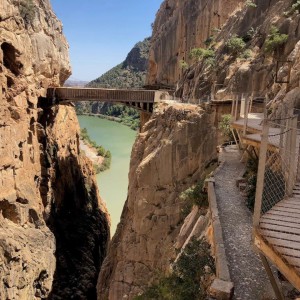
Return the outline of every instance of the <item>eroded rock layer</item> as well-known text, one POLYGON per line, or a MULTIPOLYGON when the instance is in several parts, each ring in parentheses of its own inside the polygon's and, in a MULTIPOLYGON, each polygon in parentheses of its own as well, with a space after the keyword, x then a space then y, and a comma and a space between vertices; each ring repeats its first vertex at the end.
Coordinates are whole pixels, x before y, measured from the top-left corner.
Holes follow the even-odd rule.
POLYGON ((117 231, 110 245, 108 254, 102 267, 98 282, 98 299, 131 299, 140 292, 161 274, 169 270, 170 259, 176 258, 175 247, 176 241, 183 220, 182 209, 185 203, 179 198, 180 193, 192 184, 199 180, 206 166, 216 155, 216 133, 212 123, 212 116, 209 112, 205 112, 199 107, 192 105, 173 105, 161 104, 153 115, 148 123, 144 126, 133 147, 130 166, 128 196, 117 231))
POLYGON ((29 1, 1 0, 0 6, 0 196, 0 299, 44 299, 50 296, 54 299, 70 299, 70 295, 77 295, 79 299, 83 299, 83 295, 91 295, 95 298, 95 284, 99 268, 104 255, 108 234, 108 226, 104 207, 100 208, 100 201, 93 177, 91 164, 80 157, 78 147, 79 143, 78 136, 79 126, 73 107, 45 108, 40 97, 45 95, 48 86, 59 86, 69 77, 70 71, 67 43, 62 33, 62 26, 52 11, 49 1, 29 1), (78 270, 84 264, 85 269, 78 270))

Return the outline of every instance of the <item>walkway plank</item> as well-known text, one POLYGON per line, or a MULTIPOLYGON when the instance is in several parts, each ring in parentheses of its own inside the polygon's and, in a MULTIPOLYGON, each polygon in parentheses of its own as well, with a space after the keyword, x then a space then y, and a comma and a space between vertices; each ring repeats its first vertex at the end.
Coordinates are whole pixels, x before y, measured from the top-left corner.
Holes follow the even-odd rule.
POLYGON ((260 222, 260 224, 263 223, 267 224, 271 224, 276 225, 289 227, 294 228, 299 228, 300 230, 300 224, 298 223, 292 223, 292 222, 276 220, 263 217, 260 222))
POLYGON ((296 228, 286 227, 288 226, 276 225, 263 222, 261 223, 260 224, 260 228, 268 230, 273 230, 279 232, 285 233, 289 233, 297 235, 300 235, 300 229, 296 228))
POLYGON ((298 250, 300 250, 300 243, 291 241, 288 243, 284 240, 271 237, 265 237, 269 244, 273 246, 281 246, 287 248, 298 250))
POLYGON ((297 218, 295 218, 287 216, 283 216, 279 214, 279 215, 268 213, 266 214, 262 217, 264 219, 265 218, 274 220, 290 222, 290 223, 294 223, 298 224, 299 223, 299 219, 297 218))
POLYGON ((279 246, 274 246, 274 247, 276 250, 277 251, 284 256, 291 257, 299 258, 300 260, 300 251, 296 249, 290 248, 286 248, 284 245, 283 247, 279 246))
POLYGON ((300 243, 300 237, 299 235, 284 233, 286 232, 279 232, 270 230, 260 229, 261 232, 263 236, 272 237, 280 239, 287 241, 298 242, 300 243))
POLYGON ((282 256, 287 260, 289 264, 296 267, 300 267, 300 258, 296 257, 289 256, 285 255, 282 256))

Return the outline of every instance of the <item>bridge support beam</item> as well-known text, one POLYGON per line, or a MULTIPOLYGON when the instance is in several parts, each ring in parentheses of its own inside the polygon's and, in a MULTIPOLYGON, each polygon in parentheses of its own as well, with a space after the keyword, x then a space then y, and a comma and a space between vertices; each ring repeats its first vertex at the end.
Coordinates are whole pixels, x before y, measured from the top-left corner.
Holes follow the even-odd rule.
POLYGON ((151 113, 140 111, 140 132, 143 126, 144 126, 146 122, 148 122, 151 116, 151 113))

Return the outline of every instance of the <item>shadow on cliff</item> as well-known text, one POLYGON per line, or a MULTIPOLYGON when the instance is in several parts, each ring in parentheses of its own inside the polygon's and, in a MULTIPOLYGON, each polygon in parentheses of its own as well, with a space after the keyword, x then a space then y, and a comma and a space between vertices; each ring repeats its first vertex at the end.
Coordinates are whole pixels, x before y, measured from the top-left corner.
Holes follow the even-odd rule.
MULTIPOLYGON (((57 142, 47 137, 46 131, 41 141, 45 150, 41 154, 42 176, 41 193, 44 205, 48 214, 44 216, 47 224, 55 236, 56 242, 56 267, 52 289, 48 299, 53 300, 59 299, 63 300, 68 299, 97 299, 96 292, 96 285, 100 267, 106 254, 107 243, 109 238, 109 231, 108 222, 105 214, 99 209, 97 194, 97 189, 93 180, 91 180, 88 166, 80 166, 79 157, 75 154, 71 154, 67 157, 62 158, 57 155, 59 150, 57 142)), ((46 130, 50 130, 55 114, 55 109, 45 109, 40 121, 46 130)), ((70 148, 68 153, 73 153, 70 148)), ((64 147, 70 147, 68 144, 64 147)))

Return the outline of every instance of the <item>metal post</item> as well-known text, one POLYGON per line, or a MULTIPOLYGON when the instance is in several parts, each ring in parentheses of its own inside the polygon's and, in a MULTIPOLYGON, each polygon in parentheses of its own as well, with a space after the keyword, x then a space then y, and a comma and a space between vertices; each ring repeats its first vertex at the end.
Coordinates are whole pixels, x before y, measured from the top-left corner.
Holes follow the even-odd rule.
POLYGON ((234 120, 235 122, 238 118, 237 116, 238 114, 238 108, 239 102, 238 95, 235 95, 236 106, 235 107, 235 113, 234 120))
MULTIPOLYGON (((245 100, 243 92, 241 95, 241 103, 239 116, 241 117, 242 115, 243 112, 244 114, 245 110, 245 100)), ((245 118, 245 115, 244 116, 245 118)))
POLYGON ((259 255, 261 259, 268 276, 274 291, 276 296, 277 300, 284 300, 284 296, 280 288, 279 287, 278 281, 276 279, 271 269, 268 261, 264 255, 260 253, 259 254, 259 255))
POLYGON ((263 132, 262 130, 261 144, 259 157, 259 161, 257 177, 256 191, 255 200, 254 214, 253 219, 253 224, 254 228, 258 227, 259 225, 261 215, 262 201, 264 185, 265 170, 266 162, 266 158, 268 143, 269 124, 267 119, 264 119, 263 132))
POLYGON ((245 137, 247 129, 248 117, 248 110, 249 100, 247 96, 245 99, 244 115, 244 123, 243 134, 245 137))
POLYGON ((290 122, 290 127, 289 131, 290 137, 290 142, 289 147, 290 149, 289 158, 290 156, 288 168, 289 172, 288 179, 288 195, 292 194, 296 178, 296 153, 297 125, 297 116, 294 116, 292 120, 290 122))

